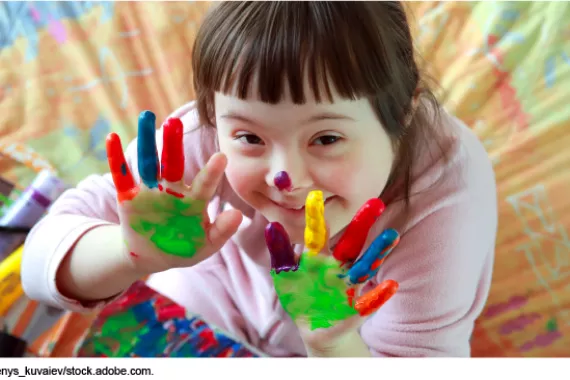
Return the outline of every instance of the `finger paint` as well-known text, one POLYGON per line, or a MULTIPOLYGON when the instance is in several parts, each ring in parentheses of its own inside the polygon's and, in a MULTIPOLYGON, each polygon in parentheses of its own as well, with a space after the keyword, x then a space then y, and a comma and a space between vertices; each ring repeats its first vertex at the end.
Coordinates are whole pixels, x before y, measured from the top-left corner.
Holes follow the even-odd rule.
POLYGON ((373 198, 369 200, 360 208, 347 227, 346 230, 333 250, 333 256, 339 261, 344 264, 353 262, 359 255, 365 243, 369 231, 378 218, 383 212, 385 208, 384 203, 378 198, 373 198))
POLYGON ((148 238, 158 249, 167 254, 188 258, 193 257, 199 249, 203 247, 206 241, 206 237, 203 222, 203 211, 205 204, 201 201, 171 197, 164 197, 148 199, 139 195, 133 202, 134 213, 132 218, 131 227, 137 233, 148 238), (160 215, 160 220, 155 220, 147 216, 160 215), (136 219, 134 215, 140 215, 136 219))
POLYGON ((182 306, 173 303, 169 305, 161 307, 157 310, 155 310, 158 322, 163 322, 170 319, 179 318, 184 318, 186 315, 186 310, 182 306))
POLYGON ((337 276, 341 273, 337 261, 330 256, 318 255, 314 256, 303 253, 297 271, 282 272, 278 274, 274 271, 271 272, 277 295, 283 308, 293 320, 305 319, 311 330, 330 327, 339 322, 358 314, 356 310, 349 305, 349 296, 346 291, 346 284, 337 276))
POLYGON ((324 202, 323 193, 320 191, 311 191, 307 197, 305 206, 306 224, 304 238, 305 236, 305 245, 309 250, 309 254, 316 255, 322 250, 326 242, 327 235, 325 218, 324 215, 324 202))
POLYGON ((378 271, 381 264, 399 242, 400 238, 398 232, 393 229, 387 229, 380 234, 370 245, 363 255, 352 265, 346 274, 342 275, 342 277, 348 277, 350 284, 357 284, 365 282, 374 276, 378 271))
POLYGON ((184 195, 171 189, 167 188, 166 188, 165 192, 168 194, 172 195, 178 198, 184 198, 184 195))
POLYGON ((385 280, 376 287, 359 298, 356 302, 354 307, 361 316, 366 316, 371 314, 376 311, 392 297, 397 292, 399 285, 395 280, 385 280))
POLYGON ((144 111, 139 115, 138 126, 138 140, 137 144, 138 156, 138 168, 141 179, 146 186, 151 189, 158 187, 159 169, 158 157, 156 143, 156 125, 155 127, 156 117, 151 111, 144 111))
POLYGON ((285 171, 281 171, 277 173, 276 174, 274 178, 274 183, 277 188, 282 191, 283 190, 290 191, 292 187, 292 183, 290 178, 287 172, 285 171))
POLYGON ((183 130, 183 124, 179 118, 168 118, 163 126, 163 146, 161 159, 162 167, 162 178, 170 182, 178 182, 183 178, 184 168, 183 130))
POLYGON ((271 261, 271 270, 278 274, 283 271, 296 271, 299 265, 296 259, 295 254, 288 235, 283 226, 277 222, 272 222, 267 225, 265 229, 265 235, 266 243, 270 253, 271 261))
POLYGON ((354 288, 350 288, 346 290, 347 298, 348 298, 347 301, 349 306, 353 307, 354 297, 355 299, 355 290, 354 288))
POLYGON ((121 142, 119 136, 113 132, 108 135, 106 139, 106 147, 108 162, 113 181, 115 185, 117 193, 117 198, 120 203, 127 200, 132 200, 136 195, 138 191, 138 187, 135 182, 126 162, 121 142))

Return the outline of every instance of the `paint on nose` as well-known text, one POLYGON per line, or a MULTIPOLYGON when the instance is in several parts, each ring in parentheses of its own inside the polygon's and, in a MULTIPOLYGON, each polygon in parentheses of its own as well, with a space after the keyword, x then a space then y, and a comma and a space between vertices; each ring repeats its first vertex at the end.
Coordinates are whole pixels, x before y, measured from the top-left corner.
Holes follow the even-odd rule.
POLYGON ((289 191, 291 190, 292 186, 291 180, 287 172, 285 171, 281 171, 277 173, 276 174, 274 178, 274 183, 277 188, 282 191, 284 190, 289 191))

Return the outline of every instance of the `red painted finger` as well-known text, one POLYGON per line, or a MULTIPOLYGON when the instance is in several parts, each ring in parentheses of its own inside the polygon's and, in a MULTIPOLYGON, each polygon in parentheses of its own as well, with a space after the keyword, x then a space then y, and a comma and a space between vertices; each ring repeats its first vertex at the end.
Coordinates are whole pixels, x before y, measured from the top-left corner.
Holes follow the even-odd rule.
POLYGON ((183 137, 183 124, 179 118, 168 118, 163 126, 163 145, 161 161, 162 178, 169 182, 177 182, 182 179, 184 171, 184 160, 183 137))
POLYGON ((343 264, 350 263, 354 261, 359 255, 363 247, 370 229, 385 209, 384 203, 378 198, 372 198, 363 205, 357 212, 343 234, 333 251, 333 256, 343 264))
POLYGON ((111 133, 107 136, 106 143, 106 148, 109 167, 117 192, 117 196, 120 203, 126 200, 132 200, 138 191, 138 187, 135 182, 131 172, 126 162, 121 142, 119 136, 115 133, 111 133))
POLYGON ((383 305, 397 292, 399 285, 395 280, 385 280, 375 288, 358 298, 358 299, 355 303, 354 307, 361 316, 366 316, 371 314, 379 309, 383 305))

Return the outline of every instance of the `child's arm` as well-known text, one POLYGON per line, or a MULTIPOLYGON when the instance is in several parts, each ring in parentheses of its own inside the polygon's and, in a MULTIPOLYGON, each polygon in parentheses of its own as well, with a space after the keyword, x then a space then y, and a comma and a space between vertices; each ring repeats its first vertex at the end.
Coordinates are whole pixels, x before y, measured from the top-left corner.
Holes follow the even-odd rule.
MULTIPOLYGON (((119 225, 116 190, 110 173, 103 176, 94 175, 87 178, 76 187, 61 196, 44 219, 34 227, 26 241, 22 265, 22 280, 25 291, 32 298, 61 307, 79 311, 87 307, 91 307, 104 302, 88 302, 99 300, 106 300, 117 295, 134 281, 149 273, 138 273, 133 267, 128 252, 124 252, 124 244, 119 225)), ((187 152, 185 163, 185 180, 189 183, 215 150, 214 139, 209 143, 199 131, 191 113, 192 109, 183 110, 188 115, 172 115, 181 118, 185 126, 184 142, 186 147, 201 147, 187 152)), ((125 154, 128 165, 138 181, 136 157, 137 149, 136 139, 127 148, 125 154)))
POLYGON ((30 298, 66 308, 74 308, 79 300, 105 299, 118 293, 129 286, 135 276, 121 263, 119 222, 116 206, 115 189, 109 175, 101 176, 93 175, 80 182, 76 188, 67 191, 55 202, 50 211, 33 229, 26 240, 22 263, 22 283, 25 291, 30 298))

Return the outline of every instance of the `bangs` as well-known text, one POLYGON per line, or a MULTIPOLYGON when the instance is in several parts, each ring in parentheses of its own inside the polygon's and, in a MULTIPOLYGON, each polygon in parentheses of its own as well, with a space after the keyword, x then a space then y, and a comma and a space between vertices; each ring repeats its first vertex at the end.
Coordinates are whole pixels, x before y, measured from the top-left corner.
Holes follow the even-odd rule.
POLYGON ((376 96, 390 87, 391 61, 387 59, 386 45, 376 23, 369 20, 365 6, 351 8, 351 3, 303 2, 243 2, 238 5, 222 3, 215 10, 215 17, 209 17, 204 23, 195 45, 193 57, 194 84, 196 93, 220 92, 246 99, 256 95, 263 102, 275 104, 288 94, 295 104, 306 103, 306 91, 310 91, 317 102, 332 101, 334 93, 343 98, 351 99, 376 96))

